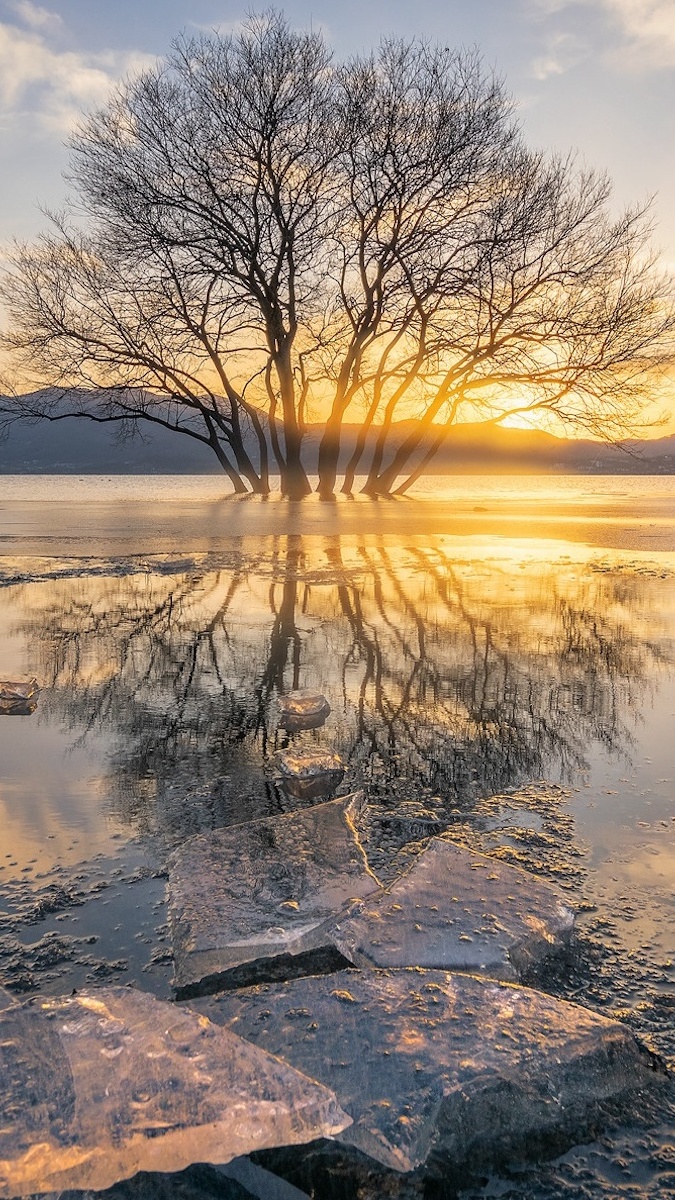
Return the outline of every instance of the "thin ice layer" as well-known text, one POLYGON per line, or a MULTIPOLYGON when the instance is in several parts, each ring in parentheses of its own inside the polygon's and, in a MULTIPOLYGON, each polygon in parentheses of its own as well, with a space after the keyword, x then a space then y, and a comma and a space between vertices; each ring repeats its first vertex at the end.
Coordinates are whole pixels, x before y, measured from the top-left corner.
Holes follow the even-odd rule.
POLYGON ((125 988, 94 991, 60 999, 47 998, 7 1008, 0 1015, 0 1196, 9 1197, 65 1189, 102 1189, 139 1171, 178 1171, 194 1162, 224 1163, 257 1149, 294 1144, 336 1134, 349 1123, 331 1092, 255 1046, 193 1012, 157 1000, 144 993, 125 988))
POLYGON ((353 823, 363 802, 361 792, 293 813, 233 826, 195 837, 175 853, 169 868, 170 914, 175 960, 175 983, 178 993, 184 996, 211 986, 238 986, 245 978, 241 969, 259 970, 261 979, 277 962, 327 949, 336 954, 326 928, 354 897, 365 897, 380 887, 369 867, 353 823))
POLYGON ((434 840, 415 862, 409 872, 383 892, 354 905, 349 914, 337 921, 332 935, 341 954, 357 966, 398 967, 418 966, 486 974, 494 978, 516 981, 550 955, 562 950, 569 940, 574 924, 574 914, 555 889, 524 871, 446 841, 434 840))
POLYGON ((338 1137, 391 1169, 402 1171, 476 1161, 487 1162, 505 1153, 520 1153, 536 1139, 573 1142, 583 1135, 589 1116, 596 1120, 607 1100, 627 1099, 663 1078, 652 1056, 641 1050, 629 1030, 621 1024, 534 990, 464 975, 410 969, 390 971, 342 972, 332 976, 297 979, 282 985, 269 984, 199 1002, 203 1012, 335 1090, 340 1105, 355 1122, 338 1137))

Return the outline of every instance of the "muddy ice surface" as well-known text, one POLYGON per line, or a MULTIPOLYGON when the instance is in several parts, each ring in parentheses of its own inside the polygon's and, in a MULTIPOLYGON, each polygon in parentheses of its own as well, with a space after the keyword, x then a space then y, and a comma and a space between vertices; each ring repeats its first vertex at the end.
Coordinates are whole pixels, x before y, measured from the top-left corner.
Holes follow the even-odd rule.
POLYGON ((100 855, 70 867, 58 863, 42 870, 39 863, 29 872, 0 884, 0 975, 11 992, 21 997, 37 991, 54 995, 67 994, 74 988, 131 984, 164 998, 169 998, 173 956, 166 922, 165 877, 159 863, 153 861, 141 847, 128 844, 117 857, 100 855))

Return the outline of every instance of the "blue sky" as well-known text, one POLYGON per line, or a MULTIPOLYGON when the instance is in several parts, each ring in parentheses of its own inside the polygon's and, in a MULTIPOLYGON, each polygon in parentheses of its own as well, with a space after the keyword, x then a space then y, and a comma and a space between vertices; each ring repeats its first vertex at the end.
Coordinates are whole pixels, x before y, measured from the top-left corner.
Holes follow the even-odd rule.
MULTIPOLYGON (((618 208, 655 194, 656 244, 662 248, 665 262, 675 268, 675 0, 444 0, 369 0, 292 0, 280 5, 294 25, 322 27, 339 56, 370 46, 386 34, 429 37, 450 45, 479 45, 486 61, 504 76, 531 144, 558 150, 576 149, 585 163, 607 169, 614 181, 618 208)), ((13 237, 32 238, 45 222, 39 206, 58 207, 67 192, 61 175, 68 161, 63 142, 80 112, 102 101, 116 79, 165 53, 173 36, 183 30, 233 27, 255 5, 231 0, 194 0, 190 6, 175 0, 49 0, 43 6, 32 0, 0 0, 0 252, 13 237)))
MULTIPOLYGON (((574 147, 588 163, 608 169, 615 182, 617 204, 631 203, 656 193, 657 240, 671 264, 675 257, 675 0, 445 0, 370 2, 359 0, 293 0, 282 7, 295 24, 322 26, 339 55, 367 47, 387 33, 433 37, 449 44, 479 44, 487 61, 505 77, 531 143, 563 150, 574 147)), ((67 162, 63 141, 78 112, 102 100, 116 79, 166 51, 172 37, 182 29, 226 27, 242 19, 249 5, 219 0, 196 0, 189 6, 174 0, 60 0, 42 6, 31 0, 0 0, 0 244, 14 236, 31 237, 43 223, 38 205, 56 206, 66 193, 61 174, 67 162)))

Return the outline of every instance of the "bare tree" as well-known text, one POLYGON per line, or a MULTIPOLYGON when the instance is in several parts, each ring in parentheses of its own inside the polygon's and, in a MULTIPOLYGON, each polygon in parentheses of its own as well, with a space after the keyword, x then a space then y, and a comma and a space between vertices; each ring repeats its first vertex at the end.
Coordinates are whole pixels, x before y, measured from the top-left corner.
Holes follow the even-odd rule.
POLYGON ((657 272, 647 248, 649 227, 642 209, 611 218, 608 181, 565 160, 550 160, 525 148, 500 81, 484 72, 477 54, 389 40, 371 55, 336 64, 319 34, 292 31, 281 15, 270 12, 231 35, 179 40, 164 63, 120 85, 105 107, 88 118, 72 140, 71 180, 79 198, 36 245, 19 246, 4 291, 14 323, 5 340, 24 365, 61 390, 7 405, 8 417, 84 415, 101 422, 158 424, 210 446, 237 491, 268 492, 271 462, 287 495, 298 499, 309 491, 307 426, 319 424, 319 491, 331 497, 342 469, 346 492, 360 473, 370 494, 404 491, 425 470, 457 421, 476 418, 496 422, 515 412, 549 411, 576 429, 615 439, 636 429, 653 376, 672 354, 672 283, 657 272), (344 464, 344 424, 361 425, 344 464))

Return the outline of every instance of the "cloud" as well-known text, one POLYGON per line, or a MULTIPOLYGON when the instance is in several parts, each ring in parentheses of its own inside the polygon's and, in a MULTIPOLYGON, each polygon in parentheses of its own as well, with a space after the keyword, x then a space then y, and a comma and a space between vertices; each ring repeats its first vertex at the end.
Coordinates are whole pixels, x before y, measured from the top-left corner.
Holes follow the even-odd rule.
POLYGON ((563 74, 587 56, 588 52, 588 46, 573 34, 560 32, 551 35, 546 39, 542 53, 531 63, 531 71, 536 79, 542 81, 552 76, 563 74))
POLYGON ((624 44, 617 49, 622 61, 629 62, 629 56, 637 52, 638 60, 633 60, 633 66, 660 67, 675 67, 675 3, 671 0, 601 0, 602 5, 618 24, 624 44))
POLYGON ((0 124, 5 128, 15 127, 18 120, 32 124, 39 131, 67 132, 83 111, 103 102, 118 78, 149 63, 150 59, 139 54, 114 52, 88 53, 66 49, 54 44, 53 34, 62 30, 59 18, 28 0, 18 0, 11 8, 27 28, 7 21, 0 22, 0 124))
MULTIPOLYGON (((548 17, 569 8, 571 3, 575 2, 575 0, 526 0, 525 7, 529 14, 537 19, 548 17)), ((583 0, 578 1, 583 4, 583 0)))
POLYGON ((582 28, 591 54, 591 44, 595 42, 595 56, 608 60, 623 70, 639 70, 675 67, 675 0, 524 0, 531 17, 538 23, 566 28, 568 33, 554 33, 548 42, 560 39, 561 45, 547 45, 542 55, 532 66, 538 79, 567 70, 576 60, 566 58, 564 43, 572 26, 576 35, 582 28))
POLYGON ((54 32, 63 29, 63 21, 61 16, 33 3, 32 0, 14 0, 9 6, 22 23, 32 29, 54 32))

